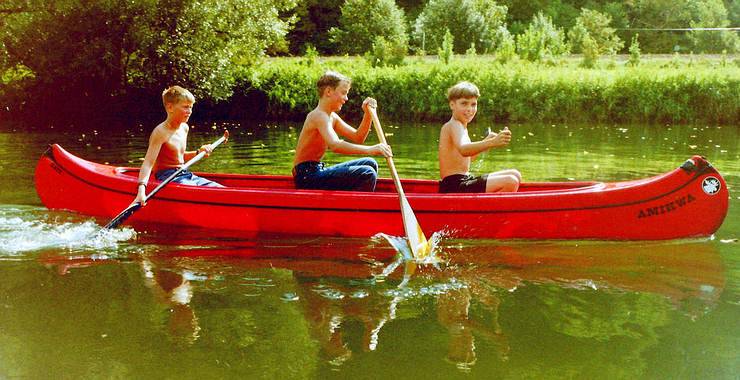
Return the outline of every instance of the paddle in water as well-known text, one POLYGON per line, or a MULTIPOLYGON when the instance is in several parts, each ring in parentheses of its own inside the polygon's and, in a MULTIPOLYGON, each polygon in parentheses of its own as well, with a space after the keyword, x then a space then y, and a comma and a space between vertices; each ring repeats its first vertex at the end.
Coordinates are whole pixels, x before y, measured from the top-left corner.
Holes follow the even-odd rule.
MULTIPOLYGON (((205 151, 201 151, 195 156, 187 162, 176 171, 163 181, 145 197, 144 202, 148 201, 151 198, 164 187, 168 184, 182 172, 203 158, 207 154, 205 151)), ((117 227, 127 220, 132 215, 142 207, 141 203, 137 202, 130 205, 104 226, 104 229, 112 229, 117 227)), ((226 129, 223 136, 211 144, 213 149, 217 147, 222 143, 228 141, 229 133, 226 129)))
MULTIPOLYGON (((404 227, 414 258, 425 258, 429 253, 429 244, 406 197, 392 158, 393 157, 386 157, 387 162, 395 185, 399 196, 401 213, 404 227)), ((374 107, 369 107, 370 112, 375 130, 381 143, 387 144, 385 136, 378 118, 377 113, 374 107)))

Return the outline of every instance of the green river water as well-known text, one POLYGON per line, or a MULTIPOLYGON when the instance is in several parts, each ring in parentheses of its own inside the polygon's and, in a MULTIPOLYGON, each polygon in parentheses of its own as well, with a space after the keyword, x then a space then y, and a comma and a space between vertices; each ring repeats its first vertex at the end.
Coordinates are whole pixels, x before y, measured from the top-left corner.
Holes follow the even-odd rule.
MULTIPOLYGON (((723 174, 730 190, 730 211, 712 239, 653 242, 459 240, 443 234, 439 239, 439 261, 436 265, 362 260, 367 251, 393 250, 383 238, 352 239, 305 237, 249 239, 211 237, 207 231, 188 231, 186 237, 123 228, 103 239, 90 238, 107 221, 44 208, 34 190, 33 169, 49 143, 58 143, 71 152, 91 161, 138 166, 145 151, 150 128, 135 124, 115 126, 49 127, 39 130, 22 130, 0 124, 0 379, 84 378, 451 379, 737 379, 740 369, 740 128, 736 126, 550 125, 508 125, 515 136, 509 148, 483 154, 471 169, 479 173, 513 167, 522 171, 525 181, 614 180, 638 179, 672 170, 694 154, 704 155, 723 174), (357 260, 287 259, 284 254, 315 256, 357 252, 357 260), (252 259, 241 257, 253 253, 274 258, 252 259)), ((282 123, 258 124, 217 122, 193 124, 189 147, 216 140, 224 126, 231 131, 232 140, 193 168, 199 171, 288 175, 300 124, 282 123)), ((438 178, 437 145, 439 125, 383 122, 401 177, 438 178)), ((477 120, 471 126, 471 134, 480 136, 490 124, 477 120)), ((347 158, 329 154, 325 160, 332 162, 347 158)), ((380 159, 382 177, 390 175, 380 159)), ((701 223, 701 214, 686 222, 701 223)))

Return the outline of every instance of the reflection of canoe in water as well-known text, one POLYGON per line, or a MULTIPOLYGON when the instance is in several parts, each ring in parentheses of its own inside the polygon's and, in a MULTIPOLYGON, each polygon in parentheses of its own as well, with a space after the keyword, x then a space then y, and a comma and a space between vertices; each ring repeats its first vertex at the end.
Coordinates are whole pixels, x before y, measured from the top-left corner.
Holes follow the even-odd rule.
MULTIPOLYGON (((728 192, 723 178, 705 159, 695 156, 679 168, 658 176, 623 182, 573 182, 523 183, 518 193, 476 194, 439 194, 437 180, 403 180, 406 195, 425 233, 447 230, 457 237, 484 238, 649 240, 709 236, 719 228, 727 212, 728 192)), ((163 189, 149 204, 129 219, 133 223, 152 223, 254 233, 368 237, 379 232, 403 236, 398 197, 390 179, 380 179, 376 193, 305 190, 295 190, 290 177, 278 176, 198 173, 229 187, 224 189, 190 187, 172 184, 163 189)), ((97 164, 75 157, 56 144, 40 160, 35 173, 36 189, 42 201, 48 208, 72 210, 87 215, 112 218, 127 206, 135 196, 138 169, 97 164)))
MULTIPOLYGON (((725 287, 725 269, 715 242, 625 243, 567 243, 563 242, 523 243, 514 244, 455 246, 442 247, 440 267, 418 266, 410 282, 435 283, 451 278, 469 287, 485 287, 511 290, 522 286, 551 284, 559 287, 624 291, 657 294, 679 303, 689 298, 712 304, 716 302, 725 287)), ((284 269, 301 278, 334 278, 341 282, 371 278, 383 272, 394 252, 380 241, 369 247, 351 239, 322 239, 306 241, 299 239, 289 241, 233 242, 216 248, 191 240, 176 241, 176 249, 159 251, 150 258, 159 267, 176 271, 188 270, 208 277, 212 274, 240 276, 249 271, 284 269), (176 260, 186 257, 190 260, 176 260)), ((98 260, 90 258, 57 256, 41 258, 44 263, 66 268, 108 264, 116 260, 98 260)), ((404 273, 400 267, 388 276, 394 281, 399 281, 404 273)))

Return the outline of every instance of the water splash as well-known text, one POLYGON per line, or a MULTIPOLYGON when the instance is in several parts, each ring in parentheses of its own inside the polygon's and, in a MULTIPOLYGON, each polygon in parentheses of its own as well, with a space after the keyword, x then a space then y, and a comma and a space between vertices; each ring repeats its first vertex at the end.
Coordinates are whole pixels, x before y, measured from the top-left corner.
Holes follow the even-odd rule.
POLYGON ((79 250, 96 250, 116 248, 119 242, 130 240, 136 236, 135 230, 129 228, 101 231, 101 227, 92 220, 82 221, 69 221, 64 218, 50 214, 44 209, 24 206, 0 207, 0 256, 17 256, 24 253, 56 248, 79 250))

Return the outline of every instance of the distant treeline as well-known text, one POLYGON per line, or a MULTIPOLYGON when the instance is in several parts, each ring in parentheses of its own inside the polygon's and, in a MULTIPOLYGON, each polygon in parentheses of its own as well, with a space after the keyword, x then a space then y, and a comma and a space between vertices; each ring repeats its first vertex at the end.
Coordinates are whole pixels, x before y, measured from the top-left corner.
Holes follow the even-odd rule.
POLYGON ((386 103, 412 101, 387 108, 389 112, 416 117, 438 117, 439 97, 449 83, 462 78, 478 81, 497 106, 495 117, 502 120, 554 120, 566 116, 594 120, 638 120, 655 121, 738 120, 736 99, 718 101, 726 89, 737 89, 736 54, 740 49, 740 2, 729 0, 642 0, 630 1, 564 0, 557 1, 533 0, 268 0, 254 1, 232 0, 73 0, 55 1, 3 0, 0 5, 0 117, 32 124, 104 116, 160 116, 159 94, 168 85, 179 84, 194 91, 203 114, 212 117, 271 116, 288 117, 305 111, 318 72, 336 63, 356 78, 356 89, 362 94, 383 94, 394 88, 386 103), (721 68, 681 64, 641 67, 640 53, 689 54, 717 54, 723 57, 721 68), (630 68, 607 68, 619 53, 630 55, 630 68), (578 63, 561 64, 573 53, 582 58, 578 63), (479 61, 466 65, 459 55, 479 61), (345 55, 344 61, 325 58, 345 55))

